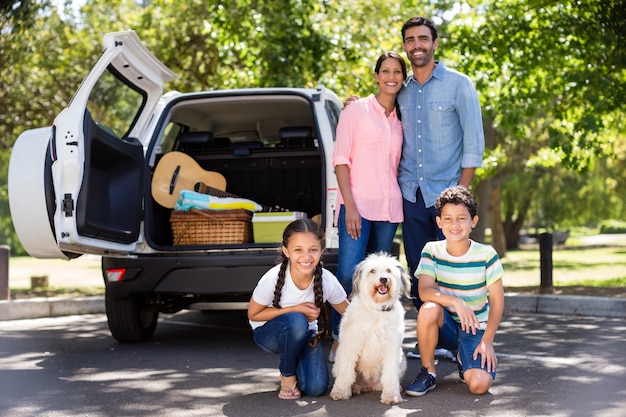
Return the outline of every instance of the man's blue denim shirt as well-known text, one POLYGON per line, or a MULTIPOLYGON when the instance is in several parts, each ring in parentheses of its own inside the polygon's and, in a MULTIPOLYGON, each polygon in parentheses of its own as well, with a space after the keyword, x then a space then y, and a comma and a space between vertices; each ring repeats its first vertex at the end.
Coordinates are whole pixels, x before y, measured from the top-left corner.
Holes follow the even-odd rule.
POLYGON ((417 189, 420 188, 427 208, 433 206, 440 193, 447 188, 458 184, 461 174, 462 168, 476 168, 481 166, 484 149, 484 136, 480 106, 477 93, 469 77, 456 71, 446 68, 440 61, 437 65, 428 80, 422 85, 410 74, 398 96, 398 102, 401 110, 404 139, 398 177, 404 199, 415 203, 417 189))

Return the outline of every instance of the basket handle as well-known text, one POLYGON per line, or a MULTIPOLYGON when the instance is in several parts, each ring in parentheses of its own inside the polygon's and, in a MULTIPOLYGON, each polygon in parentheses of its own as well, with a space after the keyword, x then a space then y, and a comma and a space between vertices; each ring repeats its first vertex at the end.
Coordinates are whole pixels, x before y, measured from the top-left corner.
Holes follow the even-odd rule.
POLYGON ((176 239, 175 239, 173 244, 176 245, 181 241, 188 229, 190 225, 190 222, 187 222, 184 227, 182 231, 181 231, 176 239))
MULTIPOLYGON (((217 222, 224 223, 224 220, 217 219, 209 214, 205 213, 205 210, 203 210, 191 209, 192 212, 199 214, 212 220, 217 222)), ((185 226, 178 236, 174 241, 174 245, 178 245, 178 242, 180 242, 187 232, 187 230, 191 224, 191 222, 186 222, 185 226)))
POLYGON ((217 218, 205 212, 208 210, 203 210, 193 209, 193 208, 188 211, 198 214, 199 214, 210 219, 211 220, 224 223, 224 220, 217 218))
MULTIPOLYGON (((214 221, 221 222, 223 223, 224 221, 216 218, 207 213, 206 214, 204 210, 190 209, 189 211, 194 213, 199 214, 210 219, 214 221)), ((184 227, 182 231, 181 231, 176 239, 175 239, 173 244, 176 245, 180 242, 189 228, 191 224, 191 222, 187 222, 184 227)))

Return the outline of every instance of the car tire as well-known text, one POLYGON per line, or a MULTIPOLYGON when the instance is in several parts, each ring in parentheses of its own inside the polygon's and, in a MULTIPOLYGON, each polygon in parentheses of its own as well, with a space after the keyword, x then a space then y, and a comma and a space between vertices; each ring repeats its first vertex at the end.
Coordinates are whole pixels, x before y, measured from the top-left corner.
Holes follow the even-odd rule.
POLYGON ((106 291, 105 296, 105 302, 108 325, 112 335, 118 342, 125 343, 136 343, 145 342, 151 339, 155 331, 158 319, 158 311, 146 303, 143 297, 137 296, 130 296, 123 298, 118 298, 106 291))

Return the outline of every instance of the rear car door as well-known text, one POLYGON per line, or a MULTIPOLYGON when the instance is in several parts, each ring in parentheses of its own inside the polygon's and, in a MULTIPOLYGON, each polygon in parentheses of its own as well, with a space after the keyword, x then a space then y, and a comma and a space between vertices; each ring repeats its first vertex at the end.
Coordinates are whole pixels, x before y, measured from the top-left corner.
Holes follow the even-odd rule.
POLYGON ((144 155, 150 133, 157 118, 155 113, 166 82, 175 78, 175 74, 160 62, 141 42, 134 31, 107 33, 103 38, 104 52, 78 89, 69 105, 55 118, 53 127, 30 130, 19 136, 13 148, 9 168, 9 199, 12 218, 16 232, 27 252, 32 256, 40 258, 69 258, 85 253, 122 256, 132 252, 141 236, 141 223, 143 216, 143 195, 146 170, 144 155))

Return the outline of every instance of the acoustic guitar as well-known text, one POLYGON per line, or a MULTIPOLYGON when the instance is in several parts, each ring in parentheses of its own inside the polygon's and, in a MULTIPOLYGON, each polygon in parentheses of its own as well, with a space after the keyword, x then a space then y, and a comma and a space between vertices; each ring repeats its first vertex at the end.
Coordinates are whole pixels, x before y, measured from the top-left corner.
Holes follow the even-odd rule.
POLYGON ((202 169, 194 159, 183 152, 173 151, 165 154, 159 161, 154 172, 151 186, 153 198, 161 205, 167 208, 174 208, 182 190, 191 190, 201 192, 207 194, 209 188, 215 190, 224 192, 226 188, 226 180, 224 176, 217 172, 209 171, 202 169))
MULTIPOLYGON (((219 197, 242 198, 237 195, 225 191, 226 187, 226 178, 218 172, 204 170, 193 158, 186 154, 178 151, 172 151, 165 154, 159 161, 155 169, 152 180, 151 187, 153 198, 161 205, 167 208, 174 209, 182 190, 190 190, 219 197)), ((272 207, 258 203, 262 208, 262 212, 287 212, 291 210, 276 206, 272 207)))

